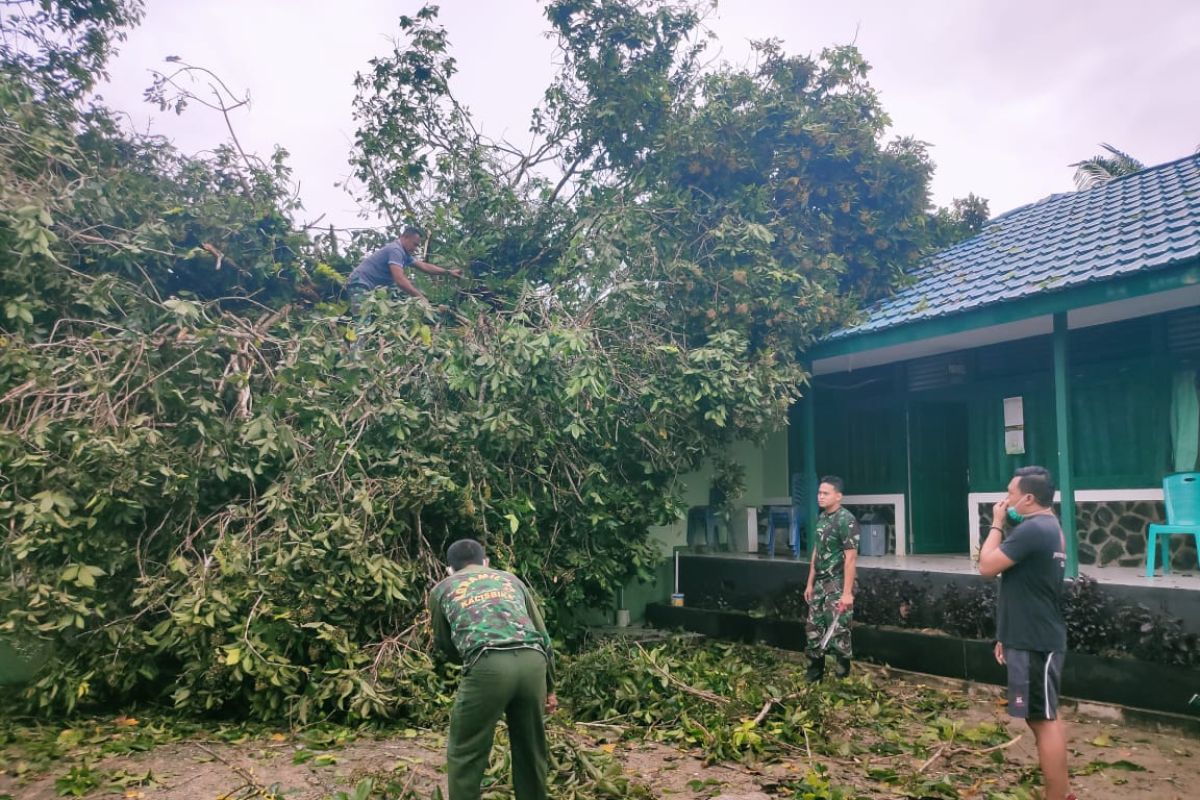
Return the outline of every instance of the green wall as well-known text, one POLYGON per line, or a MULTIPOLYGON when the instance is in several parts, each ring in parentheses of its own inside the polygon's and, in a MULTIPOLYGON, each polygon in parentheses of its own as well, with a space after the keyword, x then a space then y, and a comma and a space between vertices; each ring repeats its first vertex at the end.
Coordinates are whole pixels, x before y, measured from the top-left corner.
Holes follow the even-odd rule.
POLYGON ((1071 444, 1077 488, 1157 487, 1170 468, 1169 416, 1171 396, 1170 374, 1163 364, 1150 361, 1128 361, 1111 364, 1086 366, 1072 372, 1071 414, 1072 418, 1071 444))
MULTIPOLYGON (((823 376, 814 380, 817 473, 841 475, 852 494, 908 493, 909 448, 907 439, 913 408, 922 403, 960 403, 966 407, 969 492, 1002 491, 1016 467, 1037 463, 1055 470, 1058 462, 1050 336, 1043 336, 950 354, 955 365, 937 380, 916 380, 930 375, 930 359, 823 376), (1016 456, 1005 453, 1003 400, 1014 395, 1024 398, 1025 452, 1016 456)), ((1160 486, 1163 475, 1171 470, 1169 428, 1172 372, 1188 359, 1169 350, 1166 336, 1167 314, 1071 331, 1069 345, 1071 442, 1076 489, 1147 488, 1160 486)), ((793 413, 788 451, 764 467, 766 476, 801 471, 803 444, 798 413, 793 413)))
MULTIPOLYGON (((1005 485, 1016 466, 1038 463, 1054 468, 1057 462, 1057 436, 1054 412, 1054 390, 1049 361, 1049 336, 1029 340, 970 351, 965 361, 972 368, 969 382, 922 391, 909 391, 892 381, 886 391, 864 388, 856 392, 817 383, 816 403, 818 471, 840 474, 855 493, 901 492, 906 490, 907 477, 905 404, 924 402, 962 402, 968 408, 970 491, 997 491, 1005 485), (1019 395, 1024 401, 1025 454, 1006 455, 1004 443, 1003 399, 1019 395)), ((1171 374, 1176 361, 1162 353, 1153 332, 1155 317, 1123 324, 1073 331, 1072 366, 1070 371, 1071 441, 1077 489, 1157 487, 1169 469, 1170 447, 1168 428, 1171 374)), ((792 451, 800 452, 799 431, 792 451)), ((870 381, 870 373, 862 374, 862 382, 870 381)))
MULTIPOLYGON (((813 387, 817 477, 830 474, 843 478, 848 494, 902 493, 907 490, 906 408, 901 372, 892 366, 815 379, 813 387)), ((802 472, 802 431, 795 426, 790 434, 796 439, 790 451, 797 455, 791 466, 791 472, 802 472)))
MULTIPOLYGON (((780 430, 769 435, 763 446, 747 442, 738 442, 729 449, 728 456, 743 467, 745 474, 745 489, 742 496, 730 501, 735 513, 730 525, 732 535, 737 535, 744 527, 744 517, 741 512, 747 506, 759 505, 767 498, 788 496, 787 458, 788 452, 788 430, 780 430)), ((668 525, 650 528, 651 539, 657 543, 662 559, 657 568, 655 581, 648 583, 632 582, 625 587, 625 604, 634 623, 644 619, 645 606, 652 602, 666 602, 673 590, 673 554, 675 550, 686 546, 686 517, 682 517, 668 525)), ((707 505, 713 470, 707 466, 682 478, 685 508, 707 505)))
POLYGON ((969 486, 971 492, 1003 491, 1017 466, 1042 463, 1053 471, 1057 463, 1057 447, 1054 402, 1051 374, 1047 372, 1039 375, 1017 376, 994 380, 972 387, 966 398, 968 407, 968 442, 969 486), (1025 454, 1009 455, 1005 453, 1003 399, 1015 396, 1023 397, 1025 434, 1025 454))
POLYGON ((47 646, 41 645, 20 644, 5 638, 0 638, 0 687, 23 684, 31 680, 47 659, 51 652, 47 646))
POLYGON ((905 407, 897 398, 873 398, 858 401, 818 390, 815 409, 816 447, 816 466, 818 475, 838 475, 844 480, 848 493, 858 494, 897 493, 907 491, 905 407))
MULTIPOLYGON (((1168 425, 1171 373, 1175 359, 1167 355, 1159 334, 1162 317, 1150 317, 1111 325, 1072 331, 1069 351, 1070 440, 1076 489, 1135 488, 1158 487, 1169 468, 1170 447, 1168 425)), ((1055 423, 1053 378, 1049 369, 1028 371, 1049 349, 1048 336, 1008 346, 1007 351, 1021 356, 991 369, 995 376, 975 382, 965 391, 970 403, 970 482, 972 491, 994 491, 1006 484, 1016 466, 1039 463, 1054 470, 1057 463, 1057 432, 1055 423), (1026 454, 1010 457, 1004 453, 1002 398, 1016 395, 1024 397, 1026 454)), ((979 350, 977 363, 999 355, 1006 345, 979 350)))

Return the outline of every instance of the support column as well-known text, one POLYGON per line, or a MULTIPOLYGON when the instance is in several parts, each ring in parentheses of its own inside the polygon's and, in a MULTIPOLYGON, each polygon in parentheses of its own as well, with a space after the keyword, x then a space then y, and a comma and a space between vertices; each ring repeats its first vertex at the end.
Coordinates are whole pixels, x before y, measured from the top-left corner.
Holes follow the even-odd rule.
POLYGON ((805 483, 805 492, 807 525, 807 542, 811 551, 818 512, 816 493, 817 489, 815 434, 815 391, 811 381, 802 400, 803 428, 803 479, 805 483))
POLYGON ((1078 548, 1072 462, 1070 444, 1070 416, 1068 332, 1067 312, 1058 312, 1053 316, 1053 375, 1058 463, 1055 477, 1061 494, 1060 507, 1060 519, 1066 542, 1066 577, 1073 578, 1078 577, 1078 548))

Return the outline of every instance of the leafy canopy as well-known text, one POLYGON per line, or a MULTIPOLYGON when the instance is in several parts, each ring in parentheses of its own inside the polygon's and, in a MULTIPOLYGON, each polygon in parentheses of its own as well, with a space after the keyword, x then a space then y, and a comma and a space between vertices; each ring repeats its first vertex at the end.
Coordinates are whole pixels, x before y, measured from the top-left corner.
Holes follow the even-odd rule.
POLYGON ((753 67, 704 69, 703 3, 562 0, 545 5, 561 68, 530 117, 531 146, 486 138, 452 90, 457 66, 434 5, 400 21, 406 39, 357 78, 356 116, 361 124, 352 161, 364 196, 396 221, 412 217, 428 224, 440 259, 472 266, 479 294, 491 298, 516 296, 532 284, 577 309, 621 316, 655 307, 672 333, 696 343, 725 330, 739 330, 768 363, 791 360, 819 334, 845 323, 861 302, 887 293, 926 252, 974 232, 986 217, 986 202, 971 197, 953 212, 931 208, 928 185, 932 167, 923 143, 913 139, 884 140, 889 120, 867 78, 869 66, 852 46, 829 49, 817 57, 788 55, 776 41, 755 44, 753 67))
MULTIPOLYGON (((629 580, 650 577, 660 557, 646 531, 681 514, 681 475, 714 460, 726 485, 739 477, 721 456, 735 439, 759 439, 782 422, 804 379, 798 350, 851 315, 858 300, 882 293, 959 220, 928 205, 929 160, 918 141, 882 142, 887 123, 859 53, 847 47, 799 58, 762 43, 754 68, 702 70, 701 5, 632 1, 547 3, 562 68, 530 122, 537 143, 527 151, 483 138, 451 91, 455 65, 434 8, 400 20, 403 43, 358 78, 356 167, 365 198, 393 218, 422 221, 442 263, 470 265, 475 281, 460 291, 440 286, 442 311, 376 298, 356 323, 341 315, 337 283, 372 239, 360 235, 347 248, 297 229, 285 152, 257 160, 232 141, 201 157, 183 155, 162 139, 131 134, 85 93, 138 3, 45 3, 25 19, 31 48, 0 52, 9 80, 0 85, 0 384, 0 635, 48 659, 35 680, 5 698, 44 714, 141 697, 191 710, 281 718, 416 716, 445 701, 445 684, 428 658, 423 604, 447 543, 465 535, 485 539, 496 563, 519 571, 543 598, 561 635, 629 580)), ((179 107, 168 74, 155 83, 151 99, 179 107)))

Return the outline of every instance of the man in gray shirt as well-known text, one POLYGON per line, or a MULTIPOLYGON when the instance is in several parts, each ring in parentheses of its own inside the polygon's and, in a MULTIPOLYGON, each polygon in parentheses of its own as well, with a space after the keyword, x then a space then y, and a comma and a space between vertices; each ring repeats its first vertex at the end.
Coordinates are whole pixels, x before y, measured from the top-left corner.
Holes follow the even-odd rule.
POLYGON ((371 253, 352 271, 347 280, 346 290, 349 297, 352 311, 357 314, 364 296, 378 288, 395 286, 412 296, 422 300, 426 299, 422 292, 414 285, 405 273, 405 269, 411 266, 430 275, 448 274, 460 278, 464 275, 460 269, 448 270, 416 258, 424 233, 418 227, 406 226, 398 239, 371 253))

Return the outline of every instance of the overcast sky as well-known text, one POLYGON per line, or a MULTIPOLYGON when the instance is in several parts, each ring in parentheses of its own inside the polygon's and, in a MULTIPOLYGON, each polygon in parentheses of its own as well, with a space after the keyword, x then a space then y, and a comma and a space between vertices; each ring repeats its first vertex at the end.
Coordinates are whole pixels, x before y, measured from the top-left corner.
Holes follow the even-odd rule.
MULTIPOLYGON (((828 0, 725 0, 707 23, 719 39, 713 52, 738 65, 747 60, 750 39, 780 38, 789 53, 817 54, 823 47, 855 41, 872 67, 872 79, 893 121, 893 133, 928 141, 937 168, 933 182, 934 201, 942 205, 971 191, 989 199, 993 215, 1073 187, 1069 163, 1099 153, 1099 142, 1109 142, 1151 165, 1191 154, 1200 143, 1200 3, 1195 0, 988 0, 828 0)), ((278 143, 289 151, 309 221, 321 215, 341 226, 358 225, 356 205, 334 184, 348 176, 348 156, 355 128, 351 115, 354 77, 372 57, 390 54, 400 14, 413 14, 422 4, 411 0, 147 0, 145 21, 129 35, 111 66, 112 82, 100 91, 111 106, 127 112, 137 128, 170 136, 184 152, 197 152, 224 140, 224 126, 218 115, 194 107, 179 117, 144 104, 141 93, 168 54, 214 70, 235 91, 250 93, 251 106, 234 114, 238 134, 245 148, 266 154, 278 143)), ((487 134, 526 142, 529 111, 537 104, 552 72, 552 47, 537 0, 443 0, 441 17, 460 67, 454 90, 487 134)))

